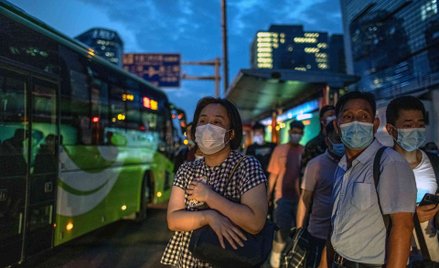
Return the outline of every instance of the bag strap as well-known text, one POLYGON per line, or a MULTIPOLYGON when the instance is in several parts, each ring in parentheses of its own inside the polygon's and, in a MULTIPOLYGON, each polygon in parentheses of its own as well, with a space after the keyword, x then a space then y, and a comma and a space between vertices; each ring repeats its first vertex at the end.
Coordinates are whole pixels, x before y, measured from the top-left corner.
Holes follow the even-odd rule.
POLYGON ((422 255, 425 260, 430 261, 431 259, 424 237, 418 217, 415 211, 414 218, 414 225, 416 234, 422 255))
POLYGON ((240 158, 236 164, 234 166, 231 172, 228 177, 227 181, 223 189, 224 189, 224 193, 227 188, 235 172, 239 166, 242 161, 246 158, 248 157, 245 154, 244 156, 240 158))
POLYGON ((373 166, 373 175, 377 197, 379 207, 383 220, 386 230, 387 235, 386 238, 389 234, 390 228, 389 229, 390 223, 389 215, 384 215, 380 201, 380 197, 379 195, 378 188, 380 177, 380 162, 383 154, 387 147, 383 146, 377 152, 374 159, 373 166))

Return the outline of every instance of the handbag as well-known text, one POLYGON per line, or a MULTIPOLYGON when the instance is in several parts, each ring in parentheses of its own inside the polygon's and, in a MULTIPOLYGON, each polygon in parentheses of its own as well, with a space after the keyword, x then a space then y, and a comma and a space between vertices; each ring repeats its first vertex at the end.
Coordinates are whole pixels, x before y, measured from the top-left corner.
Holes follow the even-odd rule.
MULTIPOLYGON (((226 242, 226 247, 224 250, 220 244, 217 236, 211 227, 208 225, 193 231, 189 244, 189 250, 194 257, 211 264, 215 267, 254 267, 263 264, 270 254, 272 247, 272 243, 274 236, 275 227, 273 223, 267 220, 261 232, 255 235, 242 231, 248 240, 243 241, 244 246, 235 250, 226 242)), ((243 156, 234 167, 228 179, 228 182, 224 188, 225 190, 234 173, 241 162, 246 156, 243 156)))
POLYGON ((290 232, 291 240, 282 253, 281 260, 281 268, 297 268, 306 267, 306 261, 308 250, 310 243, 309 238, 310 240, 309 234, 305 228, 299 228, 293 227, 290 232))

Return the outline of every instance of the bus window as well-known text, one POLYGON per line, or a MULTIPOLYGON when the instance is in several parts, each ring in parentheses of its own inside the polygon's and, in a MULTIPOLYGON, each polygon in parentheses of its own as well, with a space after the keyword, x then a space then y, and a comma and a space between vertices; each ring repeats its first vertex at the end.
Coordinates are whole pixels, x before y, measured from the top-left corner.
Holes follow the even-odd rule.
POLYGON ((25 27, 21 24, 9 19, 4 16, 0 16, 0 55, 20 63, 30 65, 37 68, 42 71, 49 73, 59 73, 58 56, 57 43, 40 34, 25 27))
POLYGON ((27 163, 27 155, 25 155, 24 144, 29 135, 25 129, 26 111, 25 93, 26 83, 24 79, 20 79, 12 76, 0 75, 0 139, 2 142, 0 146, 0 176, 5 177, 25 175, 27 163))
POLYGON ((74 119, 74 124, 78 130, 78 134, 80 143, 86 145, 92 144, 92 136, 91 121, 89 116, 90 112, 90 105, 89 101, 90 97, 90 93, 87 80, 87 75, 81 72, 74 70, 70 70, 70 84, 71 88, 70 103, 70 108, 71 114, 74 119))
POLYGON ((140 130, 142 130, 138 128, 141 126, 141 117, 140 113, 141 103, 140 96, 137 91, 131 90, 126 90, 124 94, 123 99, 125 101, 127 109, 126 113, 126 117, 127 127, 131 129, 135 129, 140 130))
POLYGON ((90 96, 92 131, 92 143, 96 145, 107 144, 106 138, 104 133, 104 129, 108 124, 108 84, 98 79, 94 79, 90 85, 91 98, 90 96))
POLYGON ((125 128, 126 113, 125 104, 125 103, 122 98, 123 98, 124 91, 122 88, 112 85, 111 86, 109 100, 110 98, 110 126, 118 128, 125 128))

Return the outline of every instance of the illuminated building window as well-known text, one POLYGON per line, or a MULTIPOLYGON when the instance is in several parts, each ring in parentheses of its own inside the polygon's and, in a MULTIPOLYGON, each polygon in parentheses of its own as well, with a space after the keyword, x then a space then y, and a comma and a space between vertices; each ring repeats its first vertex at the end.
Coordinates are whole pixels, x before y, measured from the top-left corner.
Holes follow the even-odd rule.
POLYGON ((257 37, 270 37, 271 35, 271 33, 269 32, 258 32, 257 35, 257 37))
POLYGON ((272 63, 272 59, 270 58, 258 58, 257 61, 259 63, 272 63))
POLYGON ((304 36, 310 38, 318 38, 319 37, 319 33, 304 33, 304 36))
POLYGON ((272 38, 259 38, 258 37, 257 42, 271 42, 272 40, 272 38))
POLYGON ((306 68, 304 67, 295 67, 294 70, 299 71, 306 71, 306 68))
POLYGON ((324 63, 319 63, 318 66, 318 68, 323 69, 328 69, 328 65, 324 63))
POLYGON ((302 37, 296 37, 293 39, 295 43, 316 43, 317 41, 317 39, 316 38, 302 37))
POLYGON ((272 48, 259 48, 258 47, 257 52, 272 52, 272 48))
POLYGON ((273 67, 272 64, 266 63, 258 63, 258 68, 272 68, 273 67))
POLYGON ((421 6, 421 16, 422 20, 425 20, 429 18, 438 13, 437 0, 429 0, 431 1, 427 1, 427 3, 421 6))
POLYGON ((272 44, 270 43, 259 43, 258 42, 257 47, 271 47, 272 44))
POLYGON ((316 53, 320 51, 319 48, 307 47, 304 49, 305 53, 316 53))
POLYGON ((327 44, 325 43, 318 43, 317 46, 319 48, 326 49, 327 48, 327 44))
POLYGON ((258 53, 257 56, 260 57, 270 57, 271 59, 272 55, 271 53, 261 52, 262 53, 258 53))

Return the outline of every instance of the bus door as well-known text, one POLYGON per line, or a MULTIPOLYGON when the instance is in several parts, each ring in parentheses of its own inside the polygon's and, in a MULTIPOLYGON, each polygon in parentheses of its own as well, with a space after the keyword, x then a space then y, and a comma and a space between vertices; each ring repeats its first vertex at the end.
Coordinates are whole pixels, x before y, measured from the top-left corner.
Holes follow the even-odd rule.
POLYGON ((58 122, 58 115, 57 99, 58 85, 56 82, 32 76, 31 78, 30 111, 30 121, 29 158, 30 170, 28 194, 29 197, 26 221, 25 240, 25 248, 24 252, 25 256, 33 255, 50 248, 53 246, 54 230, 56 190, 56 183, 58 175, 58 149, 63 138, 59 135, 58 122))
POLYGON ((29 80, 27 75, 21 74, 5 69, 0 64, 0 231, 0 268, 13 263, 17 263, 21 258, 23 247, 27 176, 29 167, 27 161, 29 151, 24 142, 29 138, 29 130, 27 100, 29 80))
POLYGON ((51 247, 53 242, 55 203, 55 186, 57 175, 57 148, 59 141, 57 118, 57 96, 58 84, 49 80, 36 77, 25 71, 18 71, 0 62, 0 231, 0 267, 6 266, 20 262, 27 256, 35 254, 51 247))

